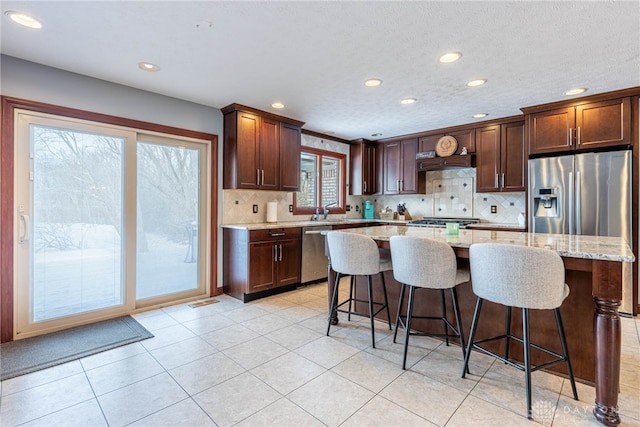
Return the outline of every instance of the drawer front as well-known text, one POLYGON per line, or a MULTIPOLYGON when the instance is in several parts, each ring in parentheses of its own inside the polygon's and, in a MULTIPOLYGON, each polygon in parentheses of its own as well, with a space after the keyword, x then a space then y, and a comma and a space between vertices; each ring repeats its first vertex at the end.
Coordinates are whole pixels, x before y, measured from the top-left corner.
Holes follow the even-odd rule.
POLYGON ((271 229, 251 230, 249 236, 249 241, 252 242, 270 240, 281 240, 287 238, 296 238, 301 236, 301 228, 297 227, 290 228, 275 228, 271 229))

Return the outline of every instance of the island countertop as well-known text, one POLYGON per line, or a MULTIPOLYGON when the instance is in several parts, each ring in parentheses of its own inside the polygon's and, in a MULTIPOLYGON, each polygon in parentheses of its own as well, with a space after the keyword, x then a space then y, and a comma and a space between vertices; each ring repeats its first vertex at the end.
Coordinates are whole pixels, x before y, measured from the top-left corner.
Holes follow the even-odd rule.
POLYGON ((445 241, 455 248, 468 248, 475 243, 485 243, 489 242, 502 243, 551 249, 563 257, 624 262, 635 262, 635 257, 628 243, 623 238, 613 237, 536 233, 509 231, 501 231, 466 229, 460 229, 457 235, 451 235, 443 228, 413 227, 390 225, 349 229, 342 231, 366 235, 378 241, 387 241, 393 236, 403 235, 424 238, 428 238, 445 241))

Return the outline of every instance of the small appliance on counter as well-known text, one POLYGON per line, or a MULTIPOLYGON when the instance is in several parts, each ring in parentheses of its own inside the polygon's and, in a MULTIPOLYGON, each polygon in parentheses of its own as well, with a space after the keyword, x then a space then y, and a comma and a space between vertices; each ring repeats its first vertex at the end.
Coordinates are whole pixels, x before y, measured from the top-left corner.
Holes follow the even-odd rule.
POLYGON ((372 202, 368 200, 364 202, 363 213, 363 218, 366 219, 374 219, 374 206, 372 202))

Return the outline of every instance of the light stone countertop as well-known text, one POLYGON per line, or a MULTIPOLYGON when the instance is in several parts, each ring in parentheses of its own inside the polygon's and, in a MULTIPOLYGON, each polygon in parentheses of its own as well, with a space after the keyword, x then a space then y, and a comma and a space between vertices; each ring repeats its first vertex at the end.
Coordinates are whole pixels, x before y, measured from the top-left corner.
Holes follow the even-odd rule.
MULTIPOLYGON (((310 221, 312 220, 292 221, 286 221, 271 223, 266 222, 254 223, 236 223, 222 224, 221 228, 228 228, 250 230, 298 227, 321 226, 348 224, 369 223, 374 222, 384 224, 405 225, 408 221, 380 219, 346 218, 331 218, 326 220, 310 221)), ((489 228, 502 229, 516 231, 524 231, 525 228, 516 224, 506 224, 482 222, 481 223, 469 225, 467 228, 489 228)))
POLYGON ((483 222, 479 222, 481 223, 467 225, 469 226, 466 227, 471 229, 478 228, 488 228, 503 229, 513 231, 524 231, 526 227, 515 224, 510 224, 512 223, 507 224, 495 223, 483 222))
POLYGON ((531 233, 511 231, 501 231, 461 229, 457 235, 448 235, 445 228, 414 227, 388 225, 348 229, 343 231, 366 235, 376 240, 387 241, 393 236, 402 235, 441 240, 449 243, 452 247, 467 248, 474 243, 481 243, 492 242, 546 248, 556 251, 559 255, 564 257, 627 262, 633 262, 635 258, 633 253, 625 239, 616 237, 531 233))
POLYGON ((258 223, 242 223, 222 224, 221 228, 229 228, 247 230, 254 230, 299 227, 322 226, 327 226, 347 224, 369 223, 373 222, 386 224, 389 223, 404 225, 407 221, 373 219, 353 218, 355 219, 343 219, 332 219, 313 221, 309 220, 299 221, 289 221, 270 223, 266 222, 258 223))

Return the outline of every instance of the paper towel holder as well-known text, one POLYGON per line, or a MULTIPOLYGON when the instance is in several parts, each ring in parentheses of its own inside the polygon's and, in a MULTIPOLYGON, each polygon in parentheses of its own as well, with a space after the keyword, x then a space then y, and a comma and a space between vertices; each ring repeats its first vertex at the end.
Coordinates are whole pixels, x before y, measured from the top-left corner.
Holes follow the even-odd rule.
POLYGON ((269 223, 273 223, 277 222, 277 201, 267 202, 267 222, 269 223))

